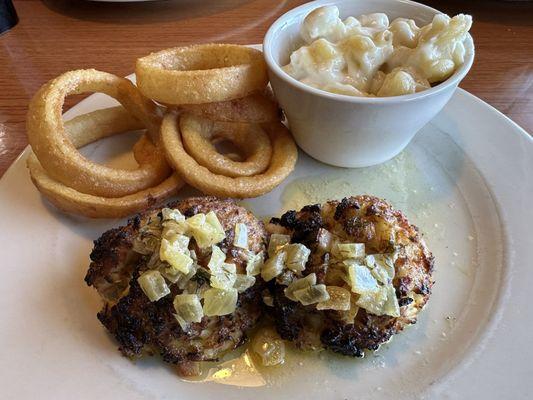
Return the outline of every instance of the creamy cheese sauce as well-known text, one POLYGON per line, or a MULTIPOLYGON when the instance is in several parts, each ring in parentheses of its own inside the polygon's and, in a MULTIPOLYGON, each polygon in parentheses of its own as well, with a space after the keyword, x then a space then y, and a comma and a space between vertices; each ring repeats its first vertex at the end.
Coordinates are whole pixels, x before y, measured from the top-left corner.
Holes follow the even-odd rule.
POLYGON ((300 32, 305 44, 291 54, 289 64, 282 68, 294 78, 310 86, 330 92, 356 96, 371 96, 386 97, 414 93, 430 88, 432 84, 446 80, 464 61, 465 55, 464 41, 472 23, 472 16, 460 14, 452 18, 444 14, 437 14, 431 23, 423 27, 418 27, 413 19, 398 18, 389 23, 389 19, 386 14, 377 13, 346 18, 342 21, 337 6, 325 6, 313 10, 303 21, 300 32))

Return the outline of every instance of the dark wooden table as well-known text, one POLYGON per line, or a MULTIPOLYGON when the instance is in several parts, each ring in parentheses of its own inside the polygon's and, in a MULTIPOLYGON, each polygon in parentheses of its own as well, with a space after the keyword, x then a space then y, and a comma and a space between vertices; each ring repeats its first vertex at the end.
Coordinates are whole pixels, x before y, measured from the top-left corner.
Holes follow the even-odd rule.
MULTIPOLYGON (((10 31, 0 36, 0 177, 27 144, 24 122, 28 101, 41 84, 66 70, 91 67, 124 76, 133 71, 135 59, 154 50, 191 43, 206 42, 260 43, 268 27, 280 14, 306 1, 295 0, 174 0, 140 3, 102 3, 74 0, 14 0, 20 23, 10 31)), ((480 0, 430 0, 424 2, 450 14, 465 12, 474 16, 473 32, 477 53, 475 65, 461 86, 494 106, 530 132, 533 127, 533 2, 511 2, 480 0)))

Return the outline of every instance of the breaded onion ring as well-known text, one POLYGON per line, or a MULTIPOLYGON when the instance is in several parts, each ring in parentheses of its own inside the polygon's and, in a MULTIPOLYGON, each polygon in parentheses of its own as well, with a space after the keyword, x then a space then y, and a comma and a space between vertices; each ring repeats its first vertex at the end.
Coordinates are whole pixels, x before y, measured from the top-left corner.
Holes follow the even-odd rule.
POLYGON ((136 65, 137 86, 144 95, 161 103, 173 105, 208 103, 226 101, 246 96, 257 90, 263 90, 268 82, 267 69, 262 52, 245 46, 228 44, 204 44, 163 50, 138 59, 136 65))
POLYGON ((282 116, 281 110, 272 93, 271 90, 266 90, 262 93, 258 92, 245 97, 227 101, 211 103, 183 105, 178 108, 182 110, 214 121, 231 122, 264 123, 273 122, 281 120, 282 116))
MULTIPOLYGON (((95 163, 81 155, 66 134, 62 117, 62 111, 64 100, 67 95, 96 91, 102 92, 118 100, 130 114, 144 124, 155 138, 160 119, 158 107, 150 100, 144 97, 130 81, 107 73, 94 70, 78 70, 65 73, 44 85, 37 93, 30 103, 27 121, 28 138, 33 150, 43 167, 52 178, 83 193, 109 197, 118 197, 137 192, 160 183, 169 175, 170 169, 161 151, 154 146, 150 157, 135 170, 117 169, 95 163)), ((96 111, 89 116, 79 120, 79 124, 89 126, 81 129, 87 134, 98 135, 98 133, 88 133, 91 126, 97 125, 110 115, 96 111)))
POLYGON ((28 159, 27 163, 32 181, 39 191, 55 206, 62 211, 92 218, 121 218, 147 209, 175 195, 183 185, 183 182, 175 173, 155 187, 149 188, 127 196, 116 198, 108 198, 81 193, 51 178, 42 167, 35 155, 31 154, 28 159))
MULTIPOLYGON (((32 181, 41 193, 53 204, 58 208, 66 212, 93 218, 120 218, 141 211, 161 202, 177 193, 184 183, 175 173, 156 186, 120 198, 109 198, 81 193, 55 180, 49 176, 32 152, 27 159, 27 163, 32 181)), ((79 148, 97 140, 139 127, 140 123, 129 115, 122 107, 116 107, 100 110, 79 116, 65 123, 66 132, 72 142, 79 148), (89 118, 90 124, 85 123, 89 118)), ((145 133, 134 146, 133 153, 137 162, 144 162, 153 150, 154 146, 145 133)))
POLYGON ((103 138, 124 132, 140 130, 144 128, 143 124, 135 118, 121 106, 116 106, 87 113, 75 117, 65 123, 65 129, 68 125, 67 134, 71 142, 77 149, 103 138))
POLYGON ((266 170, 270 163, 272 152, 272 146, 268 134, 258 125, 253 124, 216 122, 188 114, 183 114, 179 122, 184 148, 198 163, 214 173, 232 177, 257 175, 266 170), (231 160, 228 156, 218 152, 212 141, 219 138, 226 139, 232 142, 246 156, 243 162, 231 160))
POLYGON ((259 196, 270 191, 282 182, 293 170, 297 160, 297 148, 287 128, 281 123, 270 124, 264 126, 270 136, 273 147, 271 162, 268 169, 263 173, 255 176, 234 178, 212 173, 206 168, 197 163, 184 149, 177 123, 177 117, 175 113, 169 112, 164 117, 161 129, 161 138, 169 161, 184 180, 192 186, 207 194, 223 197, 250 198, 259 196))

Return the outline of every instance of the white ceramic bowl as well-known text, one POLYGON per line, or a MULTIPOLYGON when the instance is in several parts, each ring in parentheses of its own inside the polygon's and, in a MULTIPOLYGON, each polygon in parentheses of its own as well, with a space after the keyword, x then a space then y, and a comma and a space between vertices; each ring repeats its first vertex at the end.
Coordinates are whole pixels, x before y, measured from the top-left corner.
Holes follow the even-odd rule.
POLYGON ((435 116, 449 100, 460 82, 470 69, 474 58, 474 47, 472 39, 469 35, 465 44, 467 52, 465 62, 450 78, 430 89, 418 93, 401 96, 377 98, 356 97, 326 92, 301 83, 284 72, 281 67, 289 62, 289 55, 303 44, 299 31, 301 23, 308 13, 319 6, 328 5, 337 5, 342 18, 377 12, 386 13, 391 20, 400 17, 413 18, 419 26, 431 22, 437 10, 418 3, 406 0, 318 0, 300 6, 281 16, 269 29, 264 39, 263 50, 268 67, 271 84, 278 100, 286 115, 292 132, 298 145, 308 154, 320 161, 337 166, 348 167, 363 167, 385 162, 401 152, 419 130, 435 116))

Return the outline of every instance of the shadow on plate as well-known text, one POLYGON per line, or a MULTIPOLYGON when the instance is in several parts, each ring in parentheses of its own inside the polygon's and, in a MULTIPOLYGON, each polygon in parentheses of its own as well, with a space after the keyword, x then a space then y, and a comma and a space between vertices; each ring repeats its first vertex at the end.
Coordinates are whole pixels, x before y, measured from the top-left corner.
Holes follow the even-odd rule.
POLYGON ((236 8, 254 0, 177 0, 155 1, 125 2, 99 2, 79 0, 42 0, 46 7, 55 12, 72 18, 110 24, 149 24, 161 22, 168 22, 197 17, 203 17, 227 11, 236 8))

